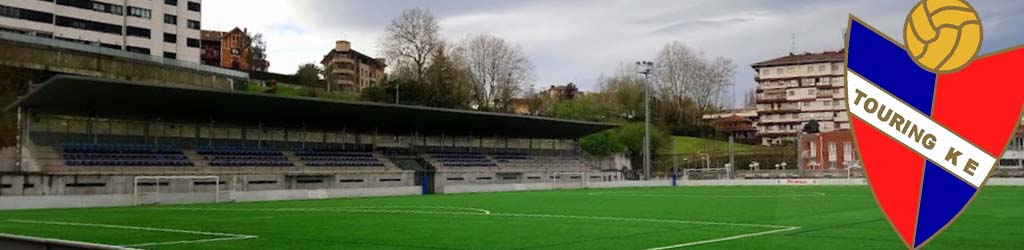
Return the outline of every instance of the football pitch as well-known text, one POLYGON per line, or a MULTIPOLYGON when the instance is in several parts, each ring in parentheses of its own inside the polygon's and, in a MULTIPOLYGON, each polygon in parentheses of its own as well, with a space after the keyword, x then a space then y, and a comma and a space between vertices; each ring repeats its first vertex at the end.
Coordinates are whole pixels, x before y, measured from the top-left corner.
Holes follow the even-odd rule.
MULTIPOLYGON (((100 208, 5 211, 0 212, 0 233, 152 249, 638 249, 905 249, 878 207, 867 186, 758 186, 754 187, 704 187, 589 189, 319 200, 100 208)), ((956 223, 923 249, 1024 249, 1024 187, 987 187, 956 223)))

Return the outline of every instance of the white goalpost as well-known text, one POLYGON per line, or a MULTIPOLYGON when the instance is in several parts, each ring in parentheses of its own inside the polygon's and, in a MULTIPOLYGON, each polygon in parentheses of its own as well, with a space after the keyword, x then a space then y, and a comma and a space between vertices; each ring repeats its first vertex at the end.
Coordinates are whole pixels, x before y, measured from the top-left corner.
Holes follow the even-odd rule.
POLYGON ((133 205, 148 204, 157 204, 165 202, 170 203, 200 203, 207 202, 220 203, 220 188, 221 184, 219 176, 135 176, 133 184, 133 205), (172 187, 169 182, 178 180, 193 180, 189 185, 184 185, 177 187, 172 187), (196 181, 202 181, 203 186, 212 186, 212 194, 208 191, 197 191, 197 187, 201 184, 196 181), (169 186, 161 190, 162 184, 169 186), (167 181, 166 185, 161 181, 167 181))
POLYGON ((576 188, 581 189, 587 187, 588 175, 586 172, 556 172, 552 174, 552 187, 556 189, 563 188, 576 188))

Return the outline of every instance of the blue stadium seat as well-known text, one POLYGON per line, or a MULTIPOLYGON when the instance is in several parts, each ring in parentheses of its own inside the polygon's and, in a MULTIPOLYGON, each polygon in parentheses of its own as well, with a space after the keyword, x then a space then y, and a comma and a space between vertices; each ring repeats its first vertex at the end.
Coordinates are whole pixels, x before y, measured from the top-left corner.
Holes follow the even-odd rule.
POLYGON ((104 143, 65 142, 58 145, 62 157, 67 166, 193 166, 192 162, 173 144, 140 144, 104 143))

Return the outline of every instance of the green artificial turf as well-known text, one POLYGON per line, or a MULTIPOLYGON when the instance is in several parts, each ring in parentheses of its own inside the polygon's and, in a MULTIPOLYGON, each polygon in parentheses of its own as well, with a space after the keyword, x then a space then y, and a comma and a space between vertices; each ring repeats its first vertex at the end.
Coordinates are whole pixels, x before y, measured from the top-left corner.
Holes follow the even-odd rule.
MULTIPOLYGON (((807 186, 803 187, 701 187, 594 189, 443 195, 217 204, 107 208, 0 211, 0 232, 21 235, 120 245, 223 238, 223 236, 96 226, 24 223, 28 221, 51 223, 79 223, 198 231, 255 236, 259 238, 162 245, 142 246, 147 249, 647 249, 780 230, 774 233, 688 246, 680 249, 906 249, 878 208, 867 187, 807 186)), ((959 220, 923 249, 1024 249, 1024 188, 1012 187, 987 187, 959 220)))

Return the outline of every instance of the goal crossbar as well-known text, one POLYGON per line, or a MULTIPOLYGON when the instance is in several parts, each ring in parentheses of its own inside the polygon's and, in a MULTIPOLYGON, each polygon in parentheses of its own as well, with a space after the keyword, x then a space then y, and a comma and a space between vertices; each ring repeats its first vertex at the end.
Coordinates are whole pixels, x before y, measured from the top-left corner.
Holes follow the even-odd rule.
POLYGON ((579 188, 585 188, 588 180, 588 172, 553 172, 552 175, 552 187, 556 189, 559 188, 559 183, 572 183, 571 178, 573 176, 579 176, 579 188), (561 181, 562 177, 570 177, 570 180, 565 181, 561 181))
POLYGON ((139 195, 148 194, 152 194, 159 195, 160 187, 160 180, 179 180, 183 179, 198 180, 207 180, 212 179, 214 182, 214 200, 216 204, 220 202, 220 176, 198 176, 178 175, 173 176, 135 176, 133 183, 133 205, 139 205, 139 195), (139 187, 140 181, 144 181, 147 180, 155 180, 154 186, 155 188, 154 192, 140 192, 139 187))

